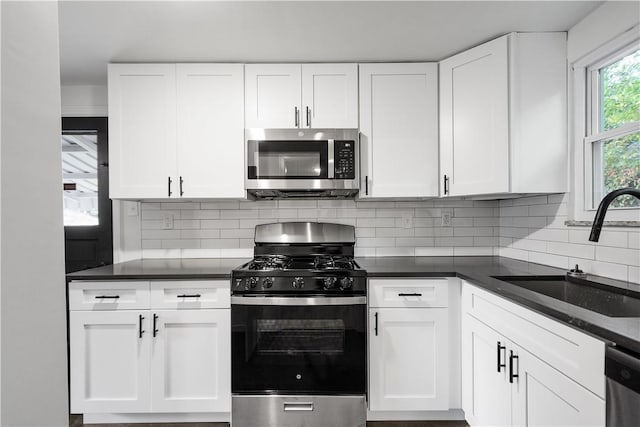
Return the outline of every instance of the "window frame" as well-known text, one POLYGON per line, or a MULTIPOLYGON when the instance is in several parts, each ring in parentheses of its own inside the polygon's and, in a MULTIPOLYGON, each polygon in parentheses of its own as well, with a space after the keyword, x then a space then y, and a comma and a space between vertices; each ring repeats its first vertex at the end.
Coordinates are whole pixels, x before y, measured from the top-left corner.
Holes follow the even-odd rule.
MULTIPOLYGON (((600 69, 609 65, 640 48, 639 25, 634 27, 576 61, 572 64, 573 74, 574 158, 574 178, 573 219, 577 221, 592 221, 599 203, 593 200, 594 188, 597 184, 596 180, 598 172, 593 169, 593 145, 599 142, 628 135, 640 131, 640 121, 627 123, 616 128, 603 131, 599 130, 601 113, 600 90, 600 69)), ((607 214, 607 221, 640 221, 640 208, 618 208, 609 210, 607 214)))

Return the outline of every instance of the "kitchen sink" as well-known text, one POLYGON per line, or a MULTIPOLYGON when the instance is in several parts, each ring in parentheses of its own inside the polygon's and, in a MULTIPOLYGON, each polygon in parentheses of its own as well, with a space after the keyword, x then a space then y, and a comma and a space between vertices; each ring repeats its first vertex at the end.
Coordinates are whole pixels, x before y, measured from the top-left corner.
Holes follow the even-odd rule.
POLYGON ((626 290, 582 280, 571 281, 564 276, 494 276, 494 278, 550 297, 580 307, 611 317, 640 317, 640 294, 626 290))

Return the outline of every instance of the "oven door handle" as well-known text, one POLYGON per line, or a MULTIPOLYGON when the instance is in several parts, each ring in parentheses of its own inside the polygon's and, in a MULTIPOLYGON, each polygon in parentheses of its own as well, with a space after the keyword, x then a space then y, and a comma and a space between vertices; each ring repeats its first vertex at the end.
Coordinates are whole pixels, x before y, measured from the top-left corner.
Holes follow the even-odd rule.
POLYGON ((337 297, 325 297, 321 296, 309 297, 281 297, 255 296, 231 296, 231 305, 263 305, 286 306, 321 306, 366 304, 366 296, 337 297))

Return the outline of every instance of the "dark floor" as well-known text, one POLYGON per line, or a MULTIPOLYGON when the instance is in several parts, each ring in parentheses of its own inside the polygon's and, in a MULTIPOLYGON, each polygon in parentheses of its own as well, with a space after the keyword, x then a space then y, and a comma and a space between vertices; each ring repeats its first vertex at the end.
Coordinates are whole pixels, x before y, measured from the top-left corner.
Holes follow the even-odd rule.
MULTIPOLYGON (((463 421, 399 421, 395 422, 389 421, 376 421, 374 422, 367 422, 367 427, 469 427, 467 423, 463 421)), ((135 424, 87 424, 87 426, 96 427, 184 427, 228 427, 229 423, 137 423, 135 424)), ((80 427, 84 426, 81 415, 70 415, 70 427, 80 427)))

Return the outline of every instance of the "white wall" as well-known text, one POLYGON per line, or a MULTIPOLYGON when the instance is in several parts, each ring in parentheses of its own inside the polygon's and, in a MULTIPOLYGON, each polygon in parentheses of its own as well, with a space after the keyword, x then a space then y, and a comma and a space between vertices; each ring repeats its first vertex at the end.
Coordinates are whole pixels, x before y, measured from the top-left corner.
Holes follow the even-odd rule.
POLYGON ((1 343, 2 347, 1 374, 2 417, 0 423, 4 426, 68 426, 65 287, 64 272, 64 242, 62 220, 60 128, 60 92, 58 30, 58 2, 3 2, 1 20, 1 94, 1 123, 0 188, 2 199, 0 219, 1 245, 1 343))

